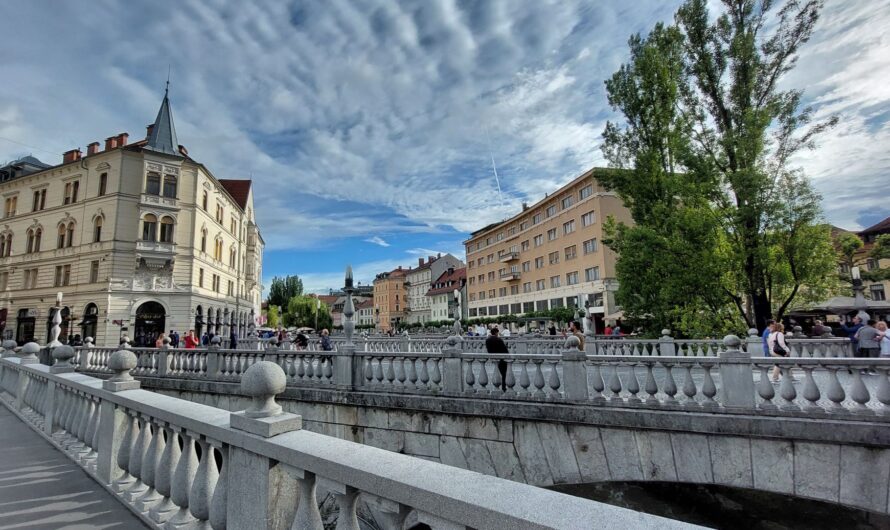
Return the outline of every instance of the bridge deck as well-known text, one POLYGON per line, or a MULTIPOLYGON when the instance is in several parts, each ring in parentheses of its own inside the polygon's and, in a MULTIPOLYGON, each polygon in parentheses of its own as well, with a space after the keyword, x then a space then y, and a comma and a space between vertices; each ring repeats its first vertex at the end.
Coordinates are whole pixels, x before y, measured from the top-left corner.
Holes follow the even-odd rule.
POLYGON ((0 405, 0 445, 3 449, 3 456, 0 460, 0 530, 110 529, 132 529, 147 528, 140 520, 102 488, 79 467, 15 416, 4 406, 0 405))

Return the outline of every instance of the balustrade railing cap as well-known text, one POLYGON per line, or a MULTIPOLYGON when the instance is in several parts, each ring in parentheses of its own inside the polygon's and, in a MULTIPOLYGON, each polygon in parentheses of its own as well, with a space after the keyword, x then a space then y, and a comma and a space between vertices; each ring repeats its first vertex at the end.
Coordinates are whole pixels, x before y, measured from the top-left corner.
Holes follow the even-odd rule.
POLYGON ((758 336, 759 334, 757 329, 752 327, 747 330, 748 336, 758 336))
POLYGON ((51 355, 57 361, 50 368, 50 373, 60 373, 73 372, 75 367, 68 362, 75 356, 75 350, 71 346, 65 345, 54 347, 51 355))
POLYGON ((93 344, 94 340, 93 338, 88 336, 84 340, 85 345, 87 345, 88 346, 93 344))
POLYGON ((672 330, 664 328, 666 329, 662 329, 661 332, 662 337, 670 337, 671 333, 671 331, 672 330))
POLYGON ((114 392, 140 388, 140 383, 133 378, 130 372, 137 364, 137 357, 133 352, 125 349, 121 349, 113 353, 109 358, 107 362, 107 367, 116 373, 109 380, 103 381, 103 389, 114 392))
POLYGON ((575 349, 577 350, 580 346, 580 339, 574 335, 569 335, 566 339, 563 345, 564 349, 575 349))
POLYGON ((740 338, 735 335, 728 335, 724 337, 723 342, 726 347, 730 349, 736 349, 741 347, 742 342, 740 338))
POLYGON ((40 345, 34 342, 28 342, 22 347, 18 353, 21 359, 21 364, 30 364, 38 362, 38 358, 37 354, 39 353, 41 349, 40 345))
POLYGON ((2 342, 2 347, 8 352, 13 352, 17 346, 17 345, 16 341, 12 340, 5 340, 3 341, 2 342))
POLYGON ((230 414, 230 427, 266 437, 274 436, 281 433, 300 429, 302 425, 301 416, 283 412, 281 406, 275 402, 275 396, 283 392, 286 386, 286 377, 284 371, 278 364, 267 361, 259 361, 249 367, 241 377, 241 392, 252 398, 251 408, 230 414))

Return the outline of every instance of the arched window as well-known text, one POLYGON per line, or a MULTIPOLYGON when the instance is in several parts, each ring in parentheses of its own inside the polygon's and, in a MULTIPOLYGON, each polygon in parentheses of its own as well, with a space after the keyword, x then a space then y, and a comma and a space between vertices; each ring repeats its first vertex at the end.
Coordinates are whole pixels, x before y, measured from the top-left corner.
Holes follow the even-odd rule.
POLYGON ((26 253, 35 253, 40 251, 41 238, 42 234, 42 230, 39 228, 35 228, 27 230, 27 236, 26 253))
POLYGON ((176 176, 167 174, 164 178, 163 189, 163 197, 175 198, 177 193, 177 181, 176 176))
POLYGON ((230 253, 229 266, 234 269, 236 266, 236 251, 234 246, 230 246, 230 253))
POLYGON ((41 248, 42 232, 42 228, 37 228, 35 232, 34 243, 34 252, 39 252, 41 248))
POLYGON ((11 232, 0 236, 0 256, 5 257, 9 257, 11 254, 11 249, 13 236, 11 232))
POLYGON ((160 187, 161 183, 160 174, 153 172, 148 172, 146 179, 146 193, 152 195, 160 195, 160 187))
POLYGON ((73 241, 75 229, 75 224, 73 221, 68 224, 66 231, 66 247, 73 247, 73 241))
POLYGON ((94 221, 93 242, 97 243, 101 241, 102 228, 103 224, 103 216, 97 216, 94 221))
POLYGON ((223 242, 221 238, 217 238, 215 242, 214 259, 218 261, 222 261, 223 249, 223 242))
POLYGON ((58 227, 57 244, 57 248, 61 249, 65 247, 66 234, 67 226, 61 223, 58 227))
POLYGON ((147 241, 157 241, 157 217, 152 214, 146 214, 143 219, 142 240, 147 241))
POLYGON ((201 237, 200 248, 202 253, 206 253, 207 234, 207 230, 206 229, 202 229, 202 233, 201 237))
POLYGON ((160 236, 160 242, 165 243, 173 243, 174 222, 172 218, 168 216, 166 216, 161 219, 160 236))
POLYGON ((202 209, 207 212, 208 206, 208 192, 204 189, 202 196, 202 209))

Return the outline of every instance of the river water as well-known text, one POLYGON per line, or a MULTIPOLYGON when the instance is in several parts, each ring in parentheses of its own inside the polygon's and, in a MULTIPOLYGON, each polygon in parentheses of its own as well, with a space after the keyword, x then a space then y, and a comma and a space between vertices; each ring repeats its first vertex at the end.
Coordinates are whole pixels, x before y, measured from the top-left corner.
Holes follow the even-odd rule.
POLYGON ((890 529, 890 516, 844 507, 831 503, 802 499, 790 496, 722 486, 669 483, 615 482, 609 483, 552 486, 553 490, 618 506, 713 528, 732 530, 780 530, 784 529, 829 530, 853 530, 890 529))

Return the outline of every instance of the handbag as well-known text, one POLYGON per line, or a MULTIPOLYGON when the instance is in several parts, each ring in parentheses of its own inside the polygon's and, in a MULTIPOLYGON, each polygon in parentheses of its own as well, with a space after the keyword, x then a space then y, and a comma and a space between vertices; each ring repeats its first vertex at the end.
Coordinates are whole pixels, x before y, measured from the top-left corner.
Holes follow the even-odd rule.
POLYGON ((777 355, 783 356, 787 356, 789 351, 781 346, 779 339, 777 335, 775 342, 773 346, 773 352, 777 355))

